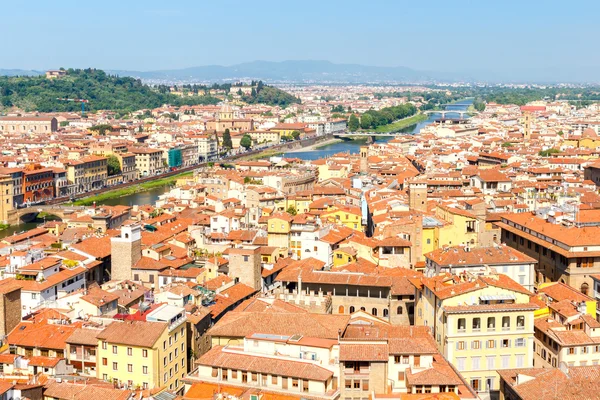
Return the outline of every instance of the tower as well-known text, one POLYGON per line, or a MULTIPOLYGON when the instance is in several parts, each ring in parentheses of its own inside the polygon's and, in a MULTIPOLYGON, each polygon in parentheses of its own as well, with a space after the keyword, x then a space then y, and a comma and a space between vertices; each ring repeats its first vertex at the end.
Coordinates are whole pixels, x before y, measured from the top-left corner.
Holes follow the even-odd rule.
POLYGON ((252 247, 240 248, 233 248, 229 249, 229 268, 228 275, 232 278, 237 279, 239 282, 252 287, 257 290, 261 290, 262 286, 261 261, 260 246, 250 246, 252 247))
POLYGON ((369 147, 367 146, 361 146, 360 149, 360 173, 363 174, 367 174, 368 172, 368 151, 369 147))
POLYGON ((111 279, 118 280, 128 280, 132 278, 132 268, 141 258, 141 225, 137 223, 129 225, 122 225, 120 236, 111 238, 111 279))
POLYGON ((524 139, 526 143, 530 140, 531 136, 532 115, 531 112, 527 111, 525 112, 524 113, 524 139))
POLYGON ((411 210, 415 210, 423 212, 427 212, 427 183, 423 181, 410 181, 408 190, 409 198, 409 206, 411 210))

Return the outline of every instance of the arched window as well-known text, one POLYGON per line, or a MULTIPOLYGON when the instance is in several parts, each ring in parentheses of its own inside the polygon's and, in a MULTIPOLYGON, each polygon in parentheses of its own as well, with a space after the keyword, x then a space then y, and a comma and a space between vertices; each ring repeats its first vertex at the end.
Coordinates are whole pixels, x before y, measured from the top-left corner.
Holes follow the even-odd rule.
POLYGON ((351 306, 349 310, 350 313, 354 313, 355 311, 355 307, 353 306, 351 306))
POLYGON ((360 310, 362 311, 366 311, 365 307, 361 307, 360 310))
POLYGON ((397 313, 398 315, 402 315, 403 314, 403 310, 402 306, 398 306, 397 309, 397 313))
POLYGON ((383 317, 388 317, 389 313, 388 309, 386 308, 384 308, 383 311, 383 317))
POLYGON ((340 305, 338 311, 339 314, 344 314, 344 306, 340 305))
POLYGON ((580 289, 581 293, 585 295, 588 295, 589 287, 588 283, 585 283, 585 282, 581 285, 580 289))
POLYGON ((372 308, 372 315, 377 316, 378 310, 377 312, 377 308, 372 308))

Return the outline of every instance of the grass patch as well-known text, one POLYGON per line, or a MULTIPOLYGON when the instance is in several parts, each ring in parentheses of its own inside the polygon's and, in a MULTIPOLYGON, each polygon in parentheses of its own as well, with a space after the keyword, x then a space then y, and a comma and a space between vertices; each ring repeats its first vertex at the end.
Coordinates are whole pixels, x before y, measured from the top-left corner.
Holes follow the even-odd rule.
POLYGON ((375 129, 375 132, 380 133, 385 133, 394 132, 411 125, 413 125, 428 119, 428 116, 424 114, 418 114, 390 124, 380 126, 375 129))
POLYGON ((271 151, 266 151, 255 154, 250 155, 239 158, 238 161, 254 161, 272 157, 277 156, 281 156, 285 153, 284 152, 276 150, 269 150, 271 151))
POLYGON ((120 189, 111 190, 103 193, 78 200, 72 203, 72 205, 81 206, 88 206, 94 203, 100 204, 104 201, 112 199, 126 196, 145 191, 158 187, 161 187, 171 185, 179 179, 193 175, 192 171, 187 172, 167 177, 149 181, 139 184, 120 189))
POLYGON ((3 230, 8 229, 10 226, 10 224, 8 224, 0 223, 0 231, 3 230))

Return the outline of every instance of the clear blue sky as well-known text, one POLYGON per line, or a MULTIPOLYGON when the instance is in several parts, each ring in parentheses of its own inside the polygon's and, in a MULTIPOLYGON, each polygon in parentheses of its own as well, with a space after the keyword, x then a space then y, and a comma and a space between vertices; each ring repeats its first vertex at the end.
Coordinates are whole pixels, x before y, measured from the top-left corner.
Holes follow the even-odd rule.
POLYGON ((1 7, 3 39, 0 45, 0 68, 40 69, 62 67, 95 67, 109 69, 148 70, 178 68, 211 64, 227 65, 256 60, 320 59, 340 63, 391 66, 402 65, 419 69, 455 71, 475 69, 499 69, 519 66, 537 68, 549 66, 558 68, 600 66, 600 1, 482 0, 414 1, 396 0, 340 1, 332 0, 260 1, 225 1, 221 0, 167 1, 104 0, 100 1, 5 1, 1 7), (447 40, 466 43, 458 45, 447 40))

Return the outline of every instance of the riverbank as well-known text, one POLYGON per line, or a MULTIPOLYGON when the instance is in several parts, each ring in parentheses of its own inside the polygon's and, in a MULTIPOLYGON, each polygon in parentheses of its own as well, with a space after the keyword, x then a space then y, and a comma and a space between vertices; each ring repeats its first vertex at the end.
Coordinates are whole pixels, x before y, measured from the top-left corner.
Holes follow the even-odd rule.
POLYGON ((428 116, 425 114, 420 113, 386 125, 378 126, 374 131, 378 133, 386 133, 395 132, 399 130, 418 123, 427 120, 428 116))
POLYGON ((299 152, 314 151, 325 147, 333 144, 342 142, 343 140, 336 138, 330 138, 330 139, 316 143, 313 144, 305 147, 302 147, 291 150, 285 153, 294 153, 299 152))
POLYGON ((71 203, 72 205, 81 206, 87 206, 91 205, 95 202, 99 204, 104 201, 122 197, 149 190, 154 188, 168 186, 172 185, 179 179, 192 176, 194 171, 189 171, 167 177, 149 181, 134 185, 124 188, 112 190, 96 195, 84 198, 71 203))

